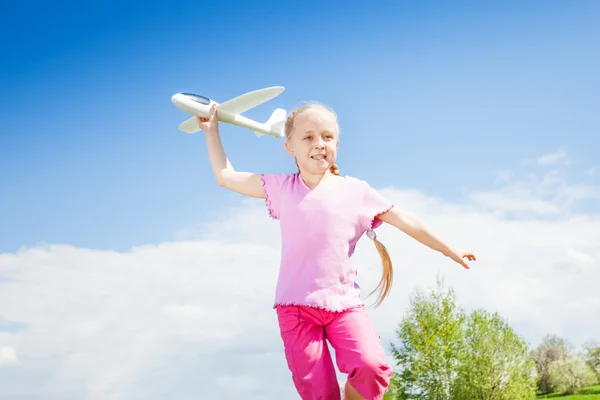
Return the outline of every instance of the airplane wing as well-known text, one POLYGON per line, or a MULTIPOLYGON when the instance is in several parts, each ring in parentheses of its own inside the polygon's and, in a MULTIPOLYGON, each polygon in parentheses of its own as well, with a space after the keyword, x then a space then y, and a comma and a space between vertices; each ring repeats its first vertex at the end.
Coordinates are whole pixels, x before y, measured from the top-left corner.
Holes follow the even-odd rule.
POLYGON ((179 129, 184 132, 187 133, 191 134, 199 131, 200 129, 198 125, 198 123, 195 116, 193 117, 188 119, 184 121, 179 125, 179 129))
POLYGON ((233 114, 240 114, 265 102, 277 96, 284 91, 284 87, 278 86, 271 87, 265 88, 249 92, 229 100, 218 105, 218 109, 226 111, 233 114))

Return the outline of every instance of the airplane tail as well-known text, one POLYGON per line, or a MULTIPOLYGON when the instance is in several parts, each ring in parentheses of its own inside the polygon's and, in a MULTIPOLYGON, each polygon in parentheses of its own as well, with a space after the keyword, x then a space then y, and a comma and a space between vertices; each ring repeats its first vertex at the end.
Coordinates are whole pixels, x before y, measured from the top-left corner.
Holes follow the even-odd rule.
MULTIPOLYGON (((283 130, 287 115, 287 110, 280 108, 276 108, 272 113, 268 120, 264 123, 268 128, 272 130, 280 130, 283 135, 283 130)), ((264 133, 256 131, 256 136, 263 136, 264 133)))

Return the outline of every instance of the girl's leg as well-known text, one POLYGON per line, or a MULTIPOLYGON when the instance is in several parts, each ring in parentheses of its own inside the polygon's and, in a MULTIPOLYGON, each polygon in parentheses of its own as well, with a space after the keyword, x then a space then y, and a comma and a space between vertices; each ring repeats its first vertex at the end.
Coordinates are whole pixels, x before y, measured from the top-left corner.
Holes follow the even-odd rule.
POLYGON ((326 326, 326 335, 335 350, 337 365, 341 372, 347 374, 348 378, 345 393, 345 400, 381 400, 389 384, 393 371, 391 367, 385 360, 385 352, 382 346, 381 341, 364 307, 360 307, 342 312, 326 326))
POLYGON ((324 328, 320 316, 322 315, 319 311, 308 308, 293 306, 286 306, 276 308, 279 323, 281 336, 283 340, 287 363, 292 375, 293 382, 302 400, 341 400, 340 389, 331 356, 325 340, 324 328))

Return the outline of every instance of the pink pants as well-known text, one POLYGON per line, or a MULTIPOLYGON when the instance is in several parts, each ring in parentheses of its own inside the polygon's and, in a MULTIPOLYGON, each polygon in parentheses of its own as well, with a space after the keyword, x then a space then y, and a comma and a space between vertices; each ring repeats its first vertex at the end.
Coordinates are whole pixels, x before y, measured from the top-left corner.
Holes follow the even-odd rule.
POLYGON ((350 385, 363 397, 368 400, 378 400, 382 399, 393 372, 391 367, 385 362, 385 354, 380 338, 376 332, 370 319, 363 306, 341 312, 333 312, 304 306, 278 306, 276 310, 287 361, 295 387, 303 400, 340 400, 340 390, 332 360, 325 339, 328 340, 335 352, 337 365, 340 371, 347 374, 350 385))

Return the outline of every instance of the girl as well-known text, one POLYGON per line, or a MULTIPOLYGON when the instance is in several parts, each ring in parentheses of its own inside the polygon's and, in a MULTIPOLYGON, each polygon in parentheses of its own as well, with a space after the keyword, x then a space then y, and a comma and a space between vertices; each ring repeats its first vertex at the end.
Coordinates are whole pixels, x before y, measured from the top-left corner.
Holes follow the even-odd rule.
POLYGON ((248 196, 264 199, 270 217, 280 220, 282 239, 281 262, 274 303, 287 362, 296 388, 302 399, 340 400, 340 391, 331 357, 325 339, 335 348, 337 367, 349 377, 343 391, 346 400, 381 400, 393 373, 391 366, 386 363, 384 349, 360 298, 360 288, 355 282, 356 271, 350 260, 359 239, 366 233, 374 242, 383 262, 383 274, 377 289, 381 290, 377 305, 388 295, 392 280, 392 266, 386 248, 377 240, 374 230, 384 222, 396 227, 422 243, 454 260, 465 268, 469 268, 463 259, 474 260, 474 256, 449 247, 429 232, 418 219, 390 203, 362 180, 340 175, 336 162, 339 139, 339 129, 336 113, 322 105, 314 104, 299 108, 289 114, 285 127, 285 147, 296 162, 298 173, 258 174, 236 171, 228 161, 220 140, 217 115, 214 106, 208 119, 198 117, 199 127, 204 131, 211 165, 218 185, 248 196))

